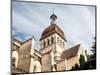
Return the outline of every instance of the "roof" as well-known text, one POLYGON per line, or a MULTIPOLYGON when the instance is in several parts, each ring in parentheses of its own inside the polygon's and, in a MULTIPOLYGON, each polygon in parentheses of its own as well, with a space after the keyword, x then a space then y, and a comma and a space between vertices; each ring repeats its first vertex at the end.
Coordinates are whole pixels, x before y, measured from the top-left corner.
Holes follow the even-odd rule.
POLYGON ((53 34, 54 33, 56 33, 66 41, 64 33, 54 22, 53 24, 52 24, 44 30, 41 36, 40 40, 41 40, 53 34))
POLYGON ((66 50, 62 52, 62 56, 61 54, 62 59, 67 58, 68 59, 77 55, 80 45, 81 44, 79 44, 75 46, 66 50))
POLYGON ((12 38, 12 42, 16 42, 21 45, 23 43, 21 41, 15 38, 12 38))
POLYGON ((19 43, 21 45, 33 39, 34 37, 33 35, 32 37, 24 41, 20 41, 19 39, 13 38, 12 37, 12 41, 19 43))
POLYGON ((37 56, 42 57, 42 55, 38 50, 34 49, 34 52, 37 56))
POLYGON ((23 44, 33 39, 31 38, 28 39, 21 43, 23 44))

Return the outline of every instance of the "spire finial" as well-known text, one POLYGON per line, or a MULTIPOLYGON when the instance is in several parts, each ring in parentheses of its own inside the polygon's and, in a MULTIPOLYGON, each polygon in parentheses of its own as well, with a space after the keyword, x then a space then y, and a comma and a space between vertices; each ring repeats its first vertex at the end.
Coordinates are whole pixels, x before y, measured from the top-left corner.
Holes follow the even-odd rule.
POLYGON ((54 22, 57 18, 57 17, 54 13, 54 8, 52 8, 53 13, 50 17, 51 21, 51 25, 55 23, 54 22))

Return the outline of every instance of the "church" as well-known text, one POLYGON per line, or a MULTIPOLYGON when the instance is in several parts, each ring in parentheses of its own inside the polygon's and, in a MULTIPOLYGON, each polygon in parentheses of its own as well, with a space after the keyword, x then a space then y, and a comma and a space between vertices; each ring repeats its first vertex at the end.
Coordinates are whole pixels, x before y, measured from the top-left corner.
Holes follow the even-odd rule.
POLYGON ((39 39, 40 43, 40 48, 41 49, 37 50, 34 48, 35 42, 34 37, 31 38, 26 40, 27 41, 22 42, 15 38, 12 38, 11 42, 12 62, 12 67, 11 69, 12 73, 26 73, 43 72, 47 72, 60 71, 64 71, 71 70, 74 65, 77 64, 79 65, 79 61, 80 55, 83 55, 85 59, 85 61, 87 61, 87 57, 85 51, 82 46, 82 44, 78 44, 70 48, 67 47, 67 38, 66 40, 65 35, 64 33, 55 22, 57 18, 57 16, 53 13, 50 17, 51 21, 50 25, 46 28, 44 30, 41 34, 40 41, 39 39))

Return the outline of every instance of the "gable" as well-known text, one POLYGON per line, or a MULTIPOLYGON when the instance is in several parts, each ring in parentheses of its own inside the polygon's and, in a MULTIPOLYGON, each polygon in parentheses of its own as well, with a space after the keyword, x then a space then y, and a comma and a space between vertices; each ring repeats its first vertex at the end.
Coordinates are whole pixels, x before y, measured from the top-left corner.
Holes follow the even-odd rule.
POLYGON ((80 44, 79 44, 75 46, 66 50, 62 52, 61 57, 62 59, 66 59, 64 58, 68 59, 77 55, 78 52, 80 47, 80 44))

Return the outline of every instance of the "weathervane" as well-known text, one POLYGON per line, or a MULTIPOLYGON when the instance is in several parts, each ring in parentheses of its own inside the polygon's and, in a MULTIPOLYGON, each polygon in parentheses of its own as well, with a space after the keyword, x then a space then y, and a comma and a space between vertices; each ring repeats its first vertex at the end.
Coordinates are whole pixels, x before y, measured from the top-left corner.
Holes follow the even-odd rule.
POLYGON ((51 25, 55 23, 54 22, 57 18, 57 17, 54 13, 54 8, 52 9, 53 11, 53 13, 50 17, 51 21, 51 25))

